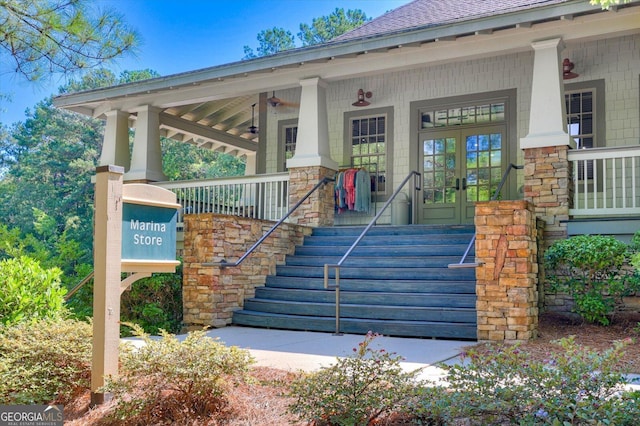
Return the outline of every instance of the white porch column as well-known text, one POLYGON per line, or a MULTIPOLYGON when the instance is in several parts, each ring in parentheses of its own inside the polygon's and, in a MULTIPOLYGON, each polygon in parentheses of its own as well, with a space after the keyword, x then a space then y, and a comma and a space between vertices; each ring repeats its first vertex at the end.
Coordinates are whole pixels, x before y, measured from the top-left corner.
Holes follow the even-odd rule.
POLYGON ((135 126, 135 135, 132 154, 131 167, 124 177, 125 181, 163 181, 167 179, 163 172, 162 165, 162 156, 160 143, 159 122, 160 109, 147 105, 136 110, 137 118, 135 126))
POLYGON ((530 109, 529 134, 520 140, 521 149, 557 146, 569 146, 575 149, 575 143, 567 132, 566 113, 560 56, 560 51, 564 48, 563 41, 558 38, 531 43, 535 52, 532 82, 532 92, 530 109))
POLYGON ((302 87, 295 156, 287 161, 287 167, 292 168, 314 166, 322 166, 330 169, 337 170, 338 166, 336 162, 332 160, 330 155, 327 108, 326 101, 326 91, 327 83, 317 77, 299 81, 302 87))
POLYGON ((102 149, 100 158, 99 165, 115 165, 123 167, 125 171, 129 169, 130 165, 129 138, 128 125, 129 113, 118 110, 115 110, 104 113, 107 117, 102 149))
POLYGON ((256 174, 257 167, 256 157, 256 153, 254 152, 252 153, 247 153, 246 155, 245 168, 245 176, 251 176, 256 174))

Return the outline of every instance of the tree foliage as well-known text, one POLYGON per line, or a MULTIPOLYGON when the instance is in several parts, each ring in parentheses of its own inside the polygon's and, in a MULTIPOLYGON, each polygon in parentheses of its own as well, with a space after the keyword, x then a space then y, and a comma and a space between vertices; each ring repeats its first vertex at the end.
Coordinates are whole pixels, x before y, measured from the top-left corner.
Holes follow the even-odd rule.
POLYGON ((3 66, 31 81, 39 80, 51 73, 70 73, 80 70, 92 68, 135 50, 139 43, 139 38, 135 31, 127 26, 120 15, 112 10, 99 11, 91 8, 92 3, 87 0, 0 0, 0 51, 4 51, 11 60, 3 61, 3 66))
POLYGON ((622 3, 627 3, 631 1, 632 0, 590 0, 591 5, 600 5, 603 9, 607 10, 614 6, 618 5, 622 3))
POLYGON ((257 38, 259 45, 257 48, 255 54, 251 47, 244 45, 244 51, 245 55, 244 59, 249 59, 257 57, 268 56, 282 51, 291 49, 295 47, 295 41, 291 32, 282 28, 272 27, 274 28, 263 30, 259 33, 258 32, 257 38))
POLYGON ((57 318, 63 316, 65 312, 63 303, 66 290, 61 287, 60 277, 62 272, 59 268, 44 269, 37 261, 25 256, 17 258, 6 259, 0 261, 0 281, 3 285, 3 290, 0 294, 0 324, 7 326, 28 320, 57 318))
POLYGON ((335 11, 328 15, 314 18, 311 25, 304 24, 300 24, 300 31, 297 35, 301 41, 303 46, 307 46, 324 43, 336 37, 362 25, 369 20, 361 9, 343 11, 345 10, 341 8, 336 8, 335 11))
MULTIPOLYGON (((331 14, 313 19, 311 25, 302 23, 299 27, 300 31, 297 35, 303 46, 309 46, 324 43, 344 33, 360 26, 369 20, 364 12, 358 9, 345 11, 343 8, 336 8, 331 14)), ((263 30, 257 34, 258 46, 255 52, 251 47, 244 45, 244 51, 245 55, 243 59, 250 59, 274 54, 286 50, 296 48, 295 40, 291 32, 282 28, 274 28, 263 30)))

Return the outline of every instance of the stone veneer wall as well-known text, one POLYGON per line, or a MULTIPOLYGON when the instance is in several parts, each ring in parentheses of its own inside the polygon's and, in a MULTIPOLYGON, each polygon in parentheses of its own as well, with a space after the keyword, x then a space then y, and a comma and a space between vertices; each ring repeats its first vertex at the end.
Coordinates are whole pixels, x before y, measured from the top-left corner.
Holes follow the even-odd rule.
POLYGON ((537 259, 538 249, 536 219, 531 204, 525 201, 496 201, 480 202, 476 204, 475 222, 477 235, 476 246, 476 261, 481 265, 476 268, 476 279, 478 334, 478 341, 502 341, 509 342, 526 341, 537 337, 538 327, 538 283, 537 278, 538 268, 537 259))
POLYGON ((568 158, 569 146, 553 146, 551 147, 524 149, 525 164, 524 169, 524 199, 530 202, 534 207, 535 216, 545 222, 544 237, 545 247, 551 245, 554 241, 567 238, 567 222, 569 218, 569 208, 573 199, 572 172, 568 158))
MULTIPOLYGON (((330 182, 312 193, 309 198, 294 211, 290 217, 290 222, 315 227, 322 226, 333 226, 335 205, 334 196, 334 184, 330 182)), ((322 166, 311 166, 307 167, 290 168, 289 193, 289 204, 291 208, 303 197, 321 180, 326 177, 333 179, 336 175, 336 171, 322 166)))
POLYGON ((273 222, 239 217, 214 214, 184 215, 185 239, 183 263, 183 304, 184 324, 187 329, 199 329, 203 327, 220 327, 230 324, 233 312, 243 307, 244 300, 254 296, 256 286, 264 285, 266 276, 275 273, 276 264, 284 264, 285 256, 293 253, 295 246, 301 244, 305 235, 311 234, 311 228, 293 224, 283 223, 240 265, 236 267, 221 268, 216 266, 202 266, 208 262, 218 262, 223 259, 233 263, 240 257, 273 226, 273 222))

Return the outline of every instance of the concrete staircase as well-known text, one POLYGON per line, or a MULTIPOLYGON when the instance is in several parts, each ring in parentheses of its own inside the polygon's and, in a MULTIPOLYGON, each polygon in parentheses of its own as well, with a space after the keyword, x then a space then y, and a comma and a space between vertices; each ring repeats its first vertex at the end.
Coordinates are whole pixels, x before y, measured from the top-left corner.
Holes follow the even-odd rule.
MULTIPOLYGON (((473 226, 433 226, 411 225, 407 226, 374 226, 347 259, 340 270, 341 332, 361 334, 371 331, 394 336, 428 337, 476 340, 476 317, 475 268, 450 269, 446 265, 459 262, 474 232, 473 226)), ((362 231, 362 227, 316 228, 286 261, 286 265, 278 266, 276 275, 267 277, 265 286, 257 288, 255 297, 244 301, 244 309, 234 312, 233 324, 258 327, 329 332, 335 332, 335 291, 324 289, 323 278, 323 264, 336 264, 362 231)))

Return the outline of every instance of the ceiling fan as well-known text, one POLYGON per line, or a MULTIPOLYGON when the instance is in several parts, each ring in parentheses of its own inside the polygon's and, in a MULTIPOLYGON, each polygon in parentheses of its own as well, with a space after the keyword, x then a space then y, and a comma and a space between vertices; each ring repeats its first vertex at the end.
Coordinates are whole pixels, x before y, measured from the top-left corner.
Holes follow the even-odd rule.
POLYGON ((271 97, 267 99, 267 103, 273 107, 283 106, 288 107, 297 107, 300 105, 297 103, 293 103, 285 101, 275 96, 275 91, 273 91, 272 97, 271 97))
POLYGON ((248 131, 252 134, 258 134, 259 132, 258 127, 254 125, 255 108, 256 104, 255 102, 251 107, 252 107, 252 113, 251 122, 251 126, 248 127, 248 131))

